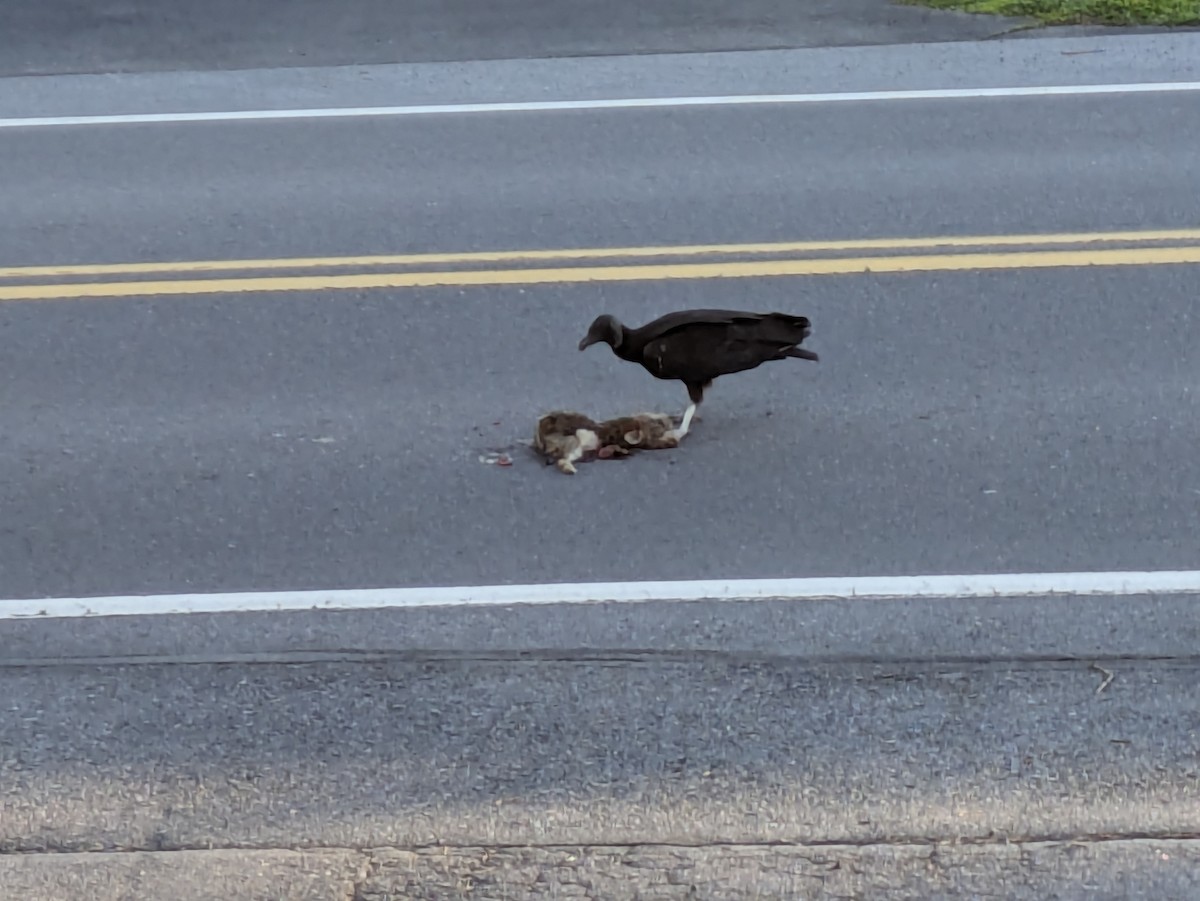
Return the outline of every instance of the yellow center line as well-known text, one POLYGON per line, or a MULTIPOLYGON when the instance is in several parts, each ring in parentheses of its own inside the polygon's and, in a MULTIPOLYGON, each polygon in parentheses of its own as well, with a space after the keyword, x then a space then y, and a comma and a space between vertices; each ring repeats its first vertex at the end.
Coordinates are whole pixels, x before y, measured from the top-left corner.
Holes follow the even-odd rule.
POLYGON ((0 286, 0 301, 97 297, 337 290, 447 286, 512 285, 614 281, 800 276, 888 272, 947 271, 1062 267, 1200 264, 1200 246, 921 255, 840 258, 625 265, 583 267, 405 272, 153 281, 73 283, 0 286))
POLYGON ((869 250, 917 250, 937 248, 966 248, 1118 243, 1200 242, 1200 229, 1162 230, 910 238, 883 238, 822 241, 562 249, 293 258, 32 266, 0 268, 0 279, 118 275, 207 273, 252 270, 294 270, 394 266, 461 265, 476 263, 505 263, 663 257, 690 257, 728 255, 748 256, 869 250))

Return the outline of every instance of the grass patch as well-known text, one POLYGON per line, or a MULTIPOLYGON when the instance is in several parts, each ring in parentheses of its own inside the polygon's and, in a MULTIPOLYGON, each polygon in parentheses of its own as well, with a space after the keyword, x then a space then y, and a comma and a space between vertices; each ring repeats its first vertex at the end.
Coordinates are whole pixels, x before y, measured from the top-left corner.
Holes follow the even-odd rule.
POLYGON ((1144 25, 1174 26, 1200 24, 1200 0, 901 0, 912 5, 922 5, 934 8, 1017 17, 1032 17, 1046 25, 1063 25, 1096 24, 1117 26, 1144 25))

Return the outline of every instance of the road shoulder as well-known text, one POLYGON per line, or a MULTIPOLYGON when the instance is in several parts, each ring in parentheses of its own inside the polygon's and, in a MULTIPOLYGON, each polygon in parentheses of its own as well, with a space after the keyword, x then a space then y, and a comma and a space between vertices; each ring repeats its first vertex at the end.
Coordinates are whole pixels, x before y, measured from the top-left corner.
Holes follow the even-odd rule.
POLYGON ((566 101, 627 98, 1021 87, 1053 85, 1150 83, 1200 80, 1200 31, 1168 34, 1048 38, 1040 41, 947 43, 686 54, 659 54, 568 59, 541 59, 196 72, 163 72, 6 78, 0 93, 0 119, 243 110, 406 106, 553 100, 566 101))

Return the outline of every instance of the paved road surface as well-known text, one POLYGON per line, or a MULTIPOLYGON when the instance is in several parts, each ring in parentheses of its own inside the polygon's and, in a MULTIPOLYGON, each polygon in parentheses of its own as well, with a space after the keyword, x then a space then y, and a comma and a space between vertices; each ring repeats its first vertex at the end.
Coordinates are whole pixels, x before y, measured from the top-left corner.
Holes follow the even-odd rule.
POLYGON ((448 60, 515 59, 623 54, 692 52, 941 41, 966 41, 1001 35, 1028 24, 1027 19, 972 15, 893 4, 884 0, 744 0, 735 7, 717 0, 658 0, 654 4, 617 0, 602 5, 578 0, 507 0, 502 4, 450 0, 343 0, 335 4, 311 0, 294 0, 282 6, 269 0, 214 0, 203 5, 174 0, 45 0, 36 4, 8 4, 0 13, 0 75, 350 65, 448 60))
MULTIPOLYGON (((0 561, 7 596, 550 581, 1012 571, 1195 568, 1200 472, 1196 377, 1200 364, 1194 268, 1190 264, 716 280, 680 280, 5 302, 0 309, 5 360, 0 561), (812 316, 821 364, 774 365, 717 383, 685 448, 560 476, 522 448, 539 413, 562 405, 606 415, 642 408, 682 411, 685 394, 596 348, 581 356, 574 347, 592 317, 606 309, 634 322, 686 305, 789 309, 812 316), (479 463, 497 448, 516 455, 509 470, 479 463)), ((3 131, 13 210, 0 227, 4 264, 33 264, 1029 233, 1194 227, 1200 135, 1193 93, 655 110, 596 110, 448 117, 70 127, 3 131)))
MULTIPOLYGON (((1197 567, 1195 264, 1133 265, 1147 246, 1124 243, 1127 266, 983 270, 700 281, 687 280, 1 301, 1 596, 575 579, 1197 567), (819 366, 776 367, 720 383, 684 449, 560 476, 520 454, 508 470, 480 463, 479 454, 525 438, 538 411, 563 403, 598 411, 681 406, 680 392, 573 343, 599 308, 638 319, 683 303, 727 303, 798 309, 814 317, 819 366)), ((711 604, 0 621, 0 894, 31 898, 336 899, 629 895, 974 897, 1005 885, 1009 897, 1190 898, 1200 885, 1198 597, 711 604)), ((1196 94, 358 120, 0 129, 9 213, 0 227, 0 266, 620 245, 1196 228, 1196 94)), ((1178 39, 1103 42, 1104 66, 1077 43, 1013 50, 952 49, 771 55, 744 69, 737 90, 832 88, 1132 80, 1186 80, 1200 54, 1178 39)), ((345 72, 6 82, 0 116, 201 108, 231 89, 240 102, 434 102, 534 85, 535 64, 374 72, 352 88, 345 72)), ((672 68, 660 60, 602 61, 606 80, 578 79, 588 66, 562 62, 560 91, 680 84, 711 92, 728 60, 696 57, 672 68)), ((0 292, 89 278, 7 274, 0 292)), ((876 251, 822 250, 824 260, 876 251)))
POLYGON ((1052 36, 1170 33, 1171 29, 1144 27, 1067 26, 1041 29, 1029 18, 974 15, 878 0, 744 0, 735 7, 712 0, 658 0, 653 4, 616 0, 602 5, 574 0, 507 0, 502 4, 439 0, 343 0, 335 5, 314 0, 292 0, 284 6, 265 0, 214 0, 201 6, 184 0, 46 0, 0 7, 0 76, 161 71, 199 71, 318 66, 361 66, 378 63, 511 59, 535 59, 748 50, 1022 39, 1052 36))
POLYGON ((1196 692, 1200 597, 707 604, 305 614, 7 623, 4 634, 1 850, 0 879, 27 897, 156 898, 166 884, 183 901, 223 898, 542 897, 627 898, 656 886, 657 897, 838 897, 978 897, 1004 882, 1006 898, 1187 898, 1200 886, 1200 712, 1196 692))

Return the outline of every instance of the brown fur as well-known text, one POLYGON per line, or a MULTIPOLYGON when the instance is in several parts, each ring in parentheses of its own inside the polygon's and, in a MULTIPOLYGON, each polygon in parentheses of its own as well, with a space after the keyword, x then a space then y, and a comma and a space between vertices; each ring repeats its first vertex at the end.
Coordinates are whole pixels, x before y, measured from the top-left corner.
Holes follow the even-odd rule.
POLYGON ((544 415, 539 419, 534 437, 533 447, 546 458, 547 465, 552 462, 565 474, 574 474, 576 461, 626 456, 636 449, 660 449, 677 447, 678 439, 672 417, 662 413, 640 413, 597 422, 584 414, 572 411, 556 410, 544 415))

